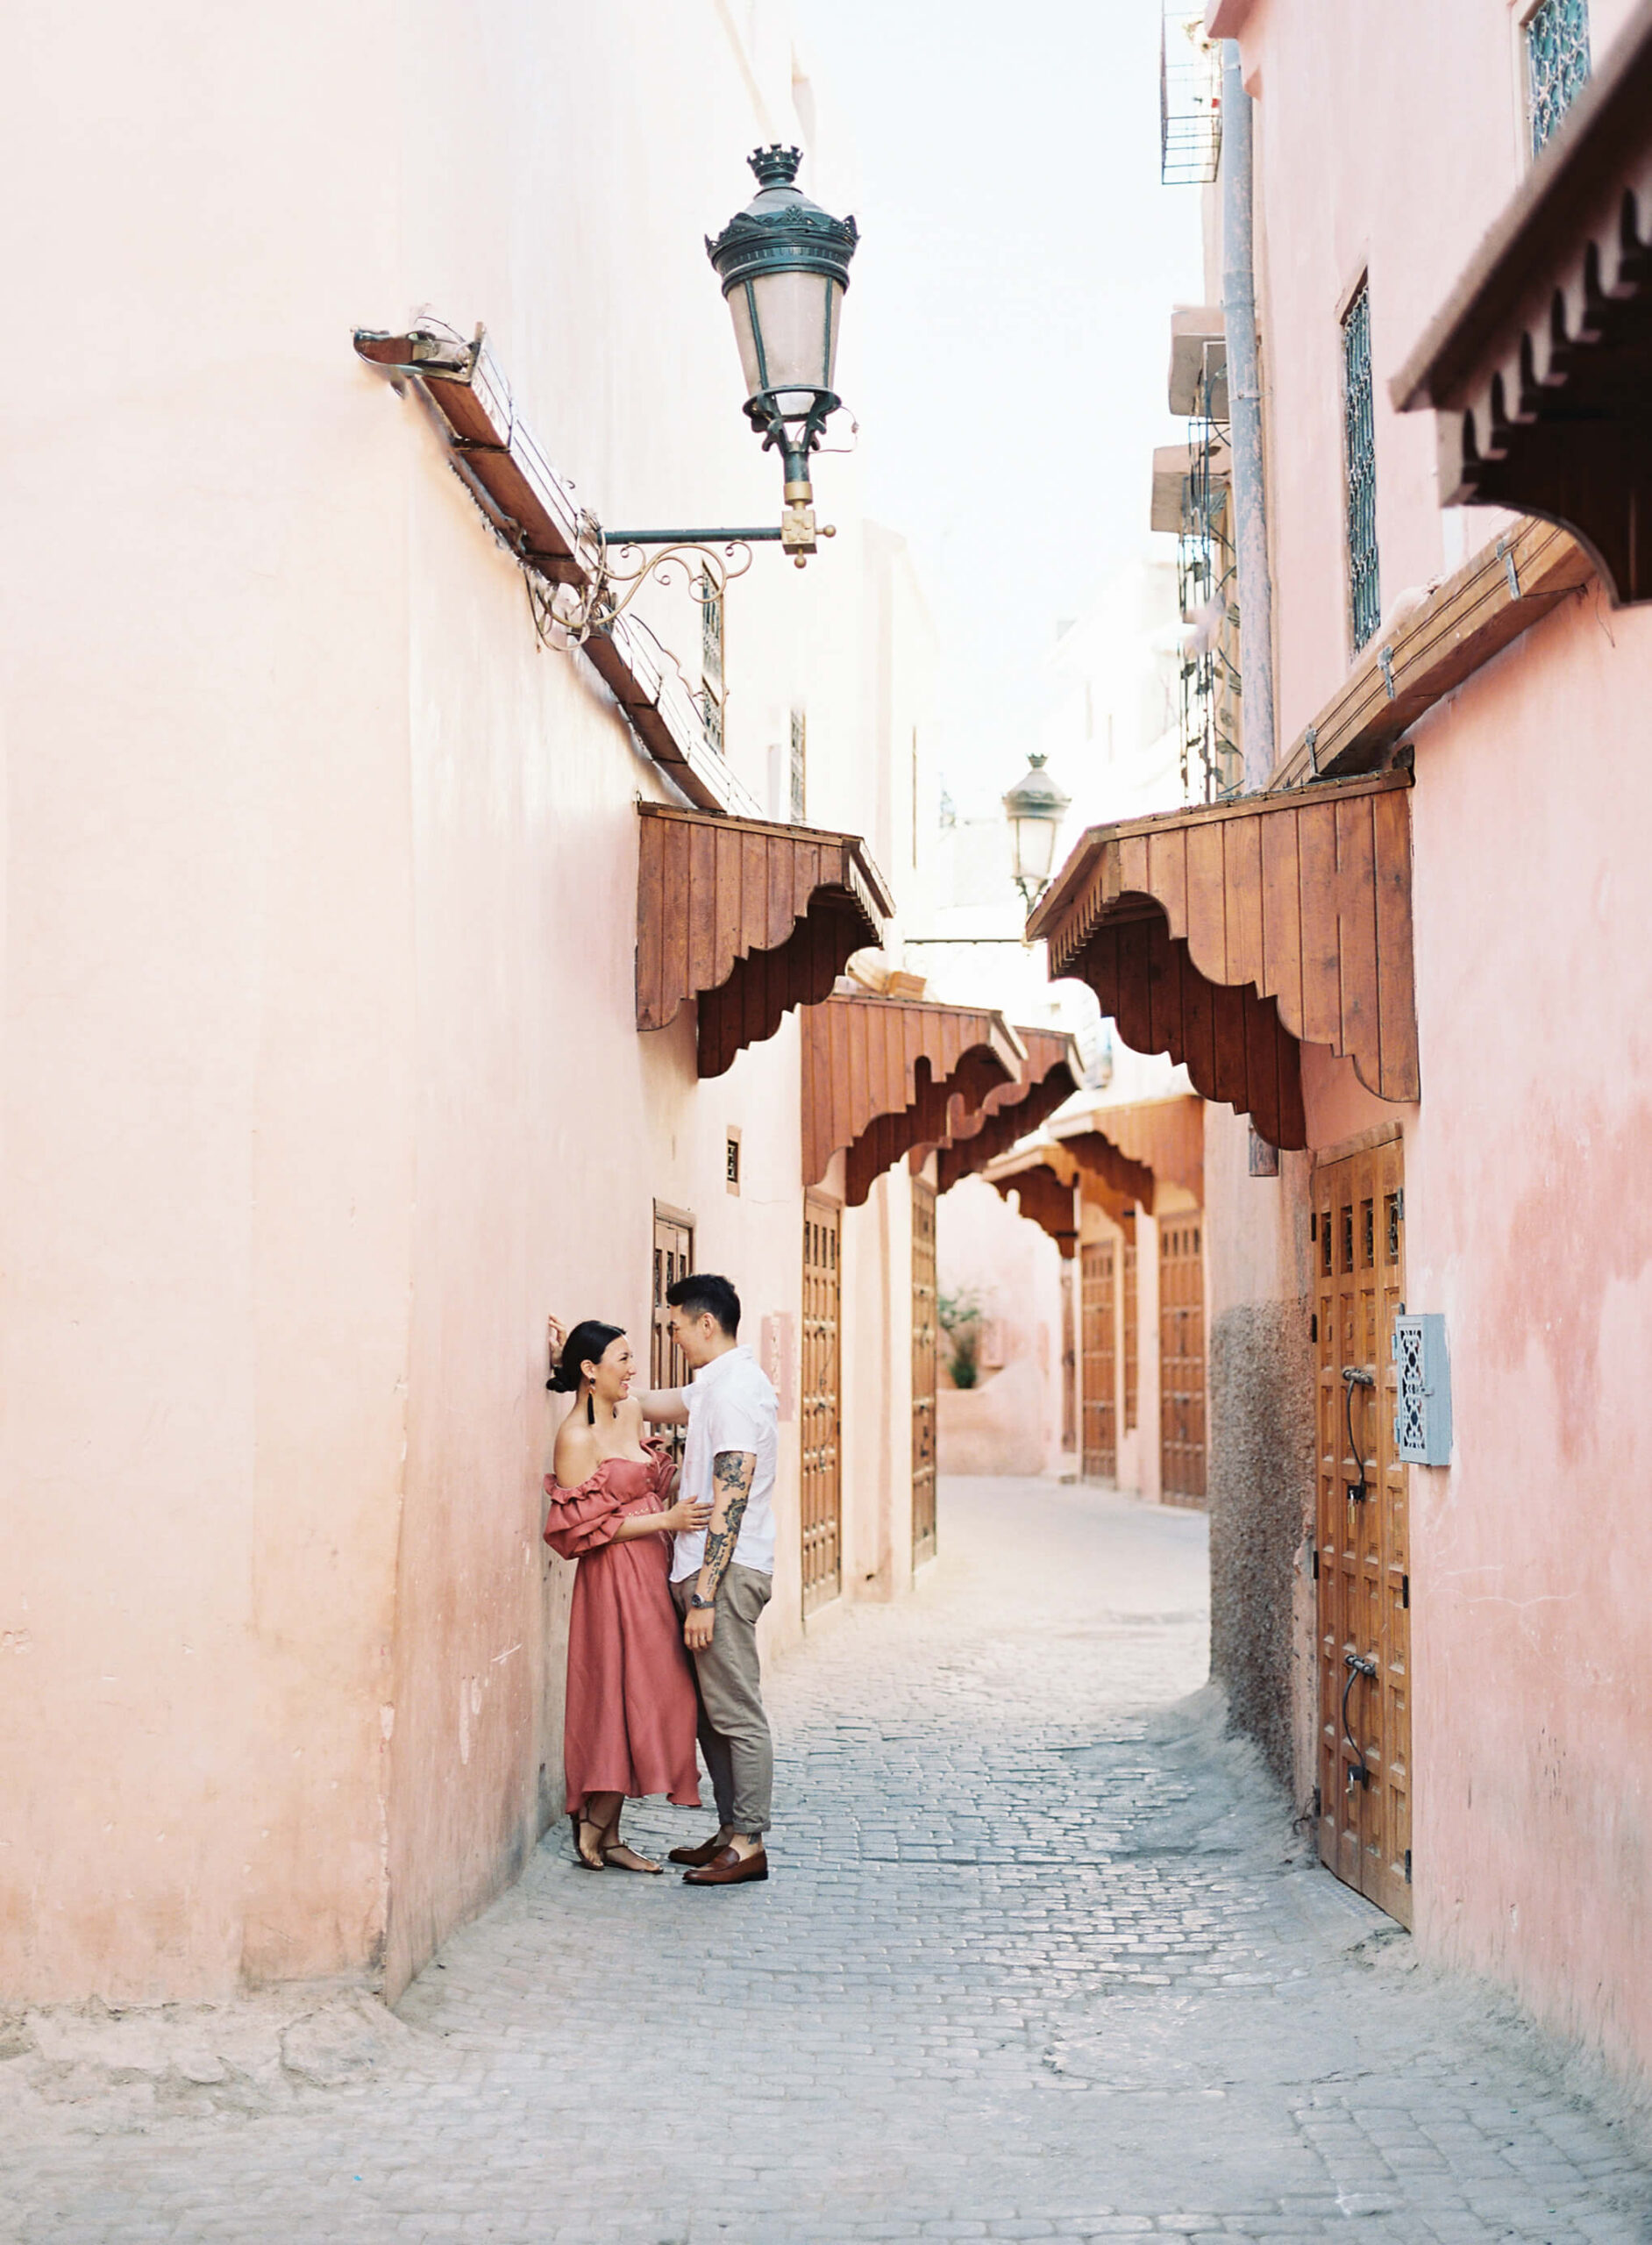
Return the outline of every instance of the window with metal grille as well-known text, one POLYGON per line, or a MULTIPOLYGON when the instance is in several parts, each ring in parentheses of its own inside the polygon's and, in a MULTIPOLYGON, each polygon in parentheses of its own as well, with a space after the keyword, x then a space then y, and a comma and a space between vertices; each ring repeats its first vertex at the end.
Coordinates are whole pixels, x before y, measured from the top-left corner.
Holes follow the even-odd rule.
POLYGON ((709 571, 701 574, 694 589, 701 609, 701 688, 699 699, 708 745, 720 756, 724 751, 723 709, 724 696, 724 615, 723 597, 709 571))
POLYGON ((1216 801, 1235 793, 1243 783, 1243 760, 1239 742, 1239 620, 1232 508, 1226 344, 1214 339, 1206 343, 1204 367, 1195 391, 1200 410, 1188 424, 1188 468, 1182 480, 1178 564, 1180 613, 1194 627, 1180 660, 1182 730, 1180 778, 1186 800, 1216 801))
MULTIPOLYGON (((691 1272, 694 1266, 694 1222, 693 1215, 656 1201, 653 1207, 652 1305, 651 1329, 650 1388, 657 1391, 687 1385, 690 1375, 681 1351, 670 1334, 666 1292, 675 1280, 691 1272)), ((668 1428, 659 1430, 680 1457, 683 1441, 683 1429, 668 1428)))
POLYGON ((1374 417, 1369 284, 1362 282, 1343 318, 1345 470, 1351 634, 1355 649, 1364 646, 1378 630, 1381 613, 1376 522, 1374 417))
POLYGON ((1587 0, 1543 0, 1527 21, 1525 31, 1527 87, 1532 153, 1537 156, 1590 75, 1591 60, 1587 0))
POLYGON ((805 823, 807 802, 807 738, 806 714, 802 707, 794 707, 790 716, 789 772, 789 816, 791 823, 799 824, 805 823))

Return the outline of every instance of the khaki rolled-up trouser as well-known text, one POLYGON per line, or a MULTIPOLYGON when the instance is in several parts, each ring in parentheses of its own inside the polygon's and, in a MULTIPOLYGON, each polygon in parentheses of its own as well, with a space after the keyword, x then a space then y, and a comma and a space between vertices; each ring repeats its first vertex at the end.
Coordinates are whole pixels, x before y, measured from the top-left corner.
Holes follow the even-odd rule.
MULTIPOLYGON (((711 1780, 720 1823, 727 1829, 756 1836, 768 1830, 772 1816, 773 1744, 763 1702, 755 1626, 773 1592, 772 1576, 731 1563, 717 1589, 711 1646, 693 1656, 698 1704, 698 1739, 711 1780)), ((698 1573, 671 1583, 672 1594, 680 1614, 686 1615, 698 1573)))

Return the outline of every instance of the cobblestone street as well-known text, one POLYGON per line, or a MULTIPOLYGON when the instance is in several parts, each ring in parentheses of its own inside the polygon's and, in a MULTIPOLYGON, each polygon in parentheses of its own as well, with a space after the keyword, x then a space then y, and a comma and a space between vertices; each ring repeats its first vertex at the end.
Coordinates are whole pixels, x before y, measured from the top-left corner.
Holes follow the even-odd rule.
MULTIPOLYGON (((452 1941, 400 2006, 405 2026, 341 2051, 329 2087, 289 2064, 263 2109, 234 2111, 234 2076, 171 2084, 113 2118, 80 2076, 18 2056, 4 2110, 9 2179, 0 2234, 32 2245, 129 2245, 132 2241, 622 2241, 627 2245, 825 2245, 831 2240, 1177 2237, 1622 2242, 1652 2238, 1648 2179, 1621 2128, 1577 2101, 1535 2039, 1480 1996, 1419 1968, 1407 1937, 1317 1869, 1270 1788, 1220 1738, 1203 1681, 1207 1631, 1204 1520, 1075 1487, 953 1481, 942 1492, 942 1559, 914 1602, 834 1617, 771 1681, 782 1754, 770 1884, 720 1892, 574 1869, 558 1826, 516 1890, 452 1941)), ((654 1809, 631 1815, 631 1837, 661 1848, 700 1833, 703 1820, 654 1809)))

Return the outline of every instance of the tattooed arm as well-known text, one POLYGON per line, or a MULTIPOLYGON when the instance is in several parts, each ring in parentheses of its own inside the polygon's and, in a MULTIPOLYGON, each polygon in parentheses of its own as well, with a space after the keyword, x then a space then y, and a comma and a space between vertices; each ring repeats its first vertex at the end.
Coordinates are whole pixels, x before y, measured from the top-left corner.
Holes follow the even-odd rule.
MULTIPOLYGON (((757 1461, 753 1452, 726 1450, 716 1454, 713 1471, 713 1507, 702 1564, 695 1581, 695 1593, 703 1600, 713 1601, 731 1559, 750 1497, 757 1461)), ((705 1650, 712 1642, 715 1617, 709 1603, 701 1608, 691 1606, 684 1620, 684 1642, 691 1652, 705 1650)))

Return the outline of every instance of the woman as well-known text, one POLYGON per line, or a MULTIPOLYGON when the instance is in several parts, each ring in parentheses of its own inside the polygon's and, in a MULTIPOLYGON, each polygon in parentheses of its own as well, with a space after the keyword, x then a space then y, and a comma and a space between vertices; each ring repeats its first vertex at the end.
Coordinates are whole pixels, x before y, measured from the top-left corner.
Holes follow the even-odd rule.
POLYGON ((695 1747, 696 1705, 694 1684, 668 1586, 669 1536, 705 1527, 711 1507, 686 1501, 666 1505, 676 1468, 661 1446, 644 1442, 642 1407, 628 1395, 635 1371, 630 1343, 620 1329, 590 1319, 573 1329, 548 1386, 577 1398, 556 1436, 545 1539, 564 1557, 579 1559, 570 1621, 565 1733, 566 1797, 579 1863, 658 1874, 663 1867, 622 1843, 618 1828, 623 1800, 665 1792, 678 1806, 700 1806, 695 1747))

